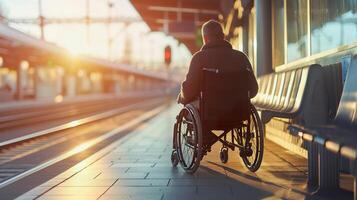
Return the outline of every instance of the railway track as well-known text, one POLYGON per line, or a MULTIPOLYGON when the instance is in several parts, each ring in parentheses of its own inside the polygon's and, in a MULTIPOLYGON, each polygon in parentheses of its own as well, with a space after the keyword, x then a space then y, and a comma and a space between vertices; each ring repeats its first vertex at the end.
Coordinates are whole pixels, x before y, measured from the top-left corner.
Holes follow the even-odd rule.
MULTIPOLYGON (((0 189, 19 180, 28 174, 46 163, 75 149, 88 143, 92 142, 88 147, 95 145, 99 142, 106 140, 110 140, 114 141, 118 136, 118 132, 109 133, 113 130, 121 126, 125 126, 132 121, 140 118, 147 112, 163 104, 162 98, 145 98, 147 99, 135 100, 131 99, 122 106, 105 110, 99 113, 97 112, 89 116, 79 118, 75 121, 67 122, 51 128, 35 132, 23 136, 0 142, 0 189), (102 138, 101 141, 94 142, 100 138, 102 138)), ((117 104, 107 104, 108 108, 117 104)), ((90 113, 88 110, 84 113, 90 113)), ((29 119, 24 116, 23 119, 29 119)))
POLYGON ((124 106, 133 103, 138 102, 142 99, 138 98, 124 98, 122 99, 113 99, 109 100, 99 101, 84 102, 71 104, 60 106, 50 106, 35 108, 26 108, 22 110, 8 111, 1 112, 0 117, 0 132, 2 131, 11 129, 26 125, 43 122, 44 121, 48 122, 57 120, 62 119, 69 119, 75 117, 82 117, 87 115, 91 115, 99 111, 101 112, 109 110, 120 106, 124 106))

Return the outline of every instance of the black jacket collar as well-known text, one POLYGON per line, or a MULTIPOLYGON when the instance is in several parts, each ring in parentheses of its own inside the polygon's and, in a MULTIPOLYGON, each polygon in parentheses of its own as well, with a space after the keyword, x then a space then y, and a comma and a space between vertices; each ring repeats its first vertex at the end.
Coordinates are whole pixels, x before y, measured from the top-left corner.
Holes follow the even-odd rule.
POLYGON ((228 48, 232 49, 232 46, 228 41, 224 40, 215 40, 217 41, 212 41, 203 45, 201 49, 202 50, 204 50, 212 48, 219 48, 223 47, 224 48, 228 48))

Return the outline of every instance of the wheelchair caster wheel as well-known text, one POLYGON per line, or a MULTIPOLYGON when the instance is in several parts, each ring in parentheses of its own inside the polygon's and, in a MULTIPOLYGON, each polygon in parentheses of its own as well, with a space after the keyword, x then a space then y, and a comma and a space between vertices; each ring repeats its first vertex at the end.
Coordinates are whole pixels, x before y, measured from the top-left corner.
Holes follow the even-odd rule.
POLYGON ((176 167, 177 166, 179 162, 178 157, 176 150, 173 150, 171 156, 171 162, 173 167, 176 167))
POLYGON ((220 154, 220 159, 222 163, 227 163, 228 159, 228 151, 227 147, 221 147, 220 154))

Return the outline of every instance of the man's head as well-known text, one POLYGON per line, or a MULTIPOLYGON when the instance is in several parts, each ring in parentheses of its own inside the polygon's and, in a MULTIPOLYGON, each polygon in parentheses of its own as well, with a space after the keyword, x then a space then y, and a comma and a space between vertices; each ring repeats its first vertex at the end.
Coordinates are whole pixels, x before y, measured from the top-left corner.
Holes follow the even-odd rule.
POLYGON ((222 25, 217 21, 213 20, 209 20, 202 25, 202 35, 204 43, 206 43, 217 40, 222 40, 224 39, 224 35, 222 25))

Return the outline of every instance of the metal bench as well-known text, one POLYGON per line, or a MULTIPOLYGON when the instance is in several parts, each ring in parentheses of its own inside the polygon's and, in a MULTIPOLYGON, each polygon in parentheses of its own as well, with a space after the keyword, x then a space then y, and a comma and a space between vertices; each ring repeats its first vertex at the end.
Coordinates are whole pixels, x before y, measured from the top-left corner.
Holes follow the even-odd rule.
POLYGON ((252 101, 258 110, 261 111, 261 116, 263 123, 267 123, 274 117, 296 119, 301 122, 298 124, 322 124, 327 122, 327 105, 323 79, 322 68, 320 65, 316 64, 288 71, 269 74, 258 78, 259 90, 257 96, 252 101), (315 102, 321 102, 317 105, 311 105, 315 102))
POLYGON ((311 159, 311 163, 319 166, 315 175, 314 175, 318 180, 319 190, 323 192, 329 190, 339 188, 339 182, 340 162, 341 156, 350 160, 352 168, 350 171, 355 177, 354 184, 354 199, 357 200, 357 184, 356 180, 357 176, 357 109, 357 56, 354 56, 347 74, 336 116, 334 120, 327 125, 302 126, 292 125, 289 128, 291 132, 300 136, 305 140, 311 143, 314 149, 316 155, 311 159))
MULTIPOLYGON (((329 107, 328 94, 325 81, 326 75, 320 65, 314 64, 309 66, 304 67, 288 71, 270 74, 258 78, 259 90, 257 96, 253 99, 253 103, 261 113, 261 118, 263 123, 266 124, 273 118, 285 118, 289 119, 288 125, 294 124, 300 127, 305 127, 315 125, 320 125, 328 123, 330 110, 329 107)), ((313 188, 318 185, 318 166, 316 162, 317 158, 317 153, 316 146, 307 142, 306 145, 308 161, 308 182, 309 188, 313 188)), ((288 130, 285 131, 289 134, 288 130)))

